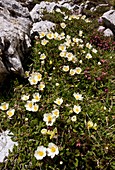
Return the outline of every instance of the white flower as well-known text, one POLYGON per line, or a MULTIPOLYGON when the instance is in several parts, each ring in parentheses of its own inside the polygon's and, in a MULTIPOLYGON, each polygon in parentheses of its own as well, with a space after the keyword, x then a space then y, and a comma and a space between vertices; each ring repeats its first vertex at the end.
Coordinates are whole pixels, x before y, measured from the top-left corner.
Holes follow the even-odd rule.
POLYGON ((63 22, 64 23, 60 23, 61 28, 63 28, 63 30, 66 26, 67 25, 63 22))
POLYGON ((52 126, 56 119, 56 118, 53 114, 49 113, 48 114, 44 114, 43 121, 45 121, 47 126, 52 126))
POLYGON ((71 43, 71 39, 67 39, 69 40, 66 40, 65 45, 68 47, 70 47, 71 43))
POLYGON ((49 143, 48 146, 47 151, 47 155, 51 157, 52 158, 54 158, 54 156, 59 154, 59 151, 57 146, 53 143, 49 143))
POLYGON ((97 130, 97 124, 95 123, 94 122, 93 129, 97 130))
POLYGON ((41 132, 43 135, 47 134, 47 129, 43 128, 41 131, 41 132))
POLYGON ((54 84, 57 86, 59 86, 59 83, 54 84))
POLYGON ((66 16, 65 15, 64 20, 68 19, 68 16, 66 16))
POLYGON ((79 32, 79 36, 81 37, 83 33, 83 31, 81 29, 79 32))
POLYGON ((62 40, 63 39, 65 38, 65 33, 63 31, 60 35, 62 40))
POLYGON ((71 40, 71 36, 70 35, 66 35, 66 41, 71 40))
POLYGON ((93 53, 97 53, 97 51, 94 47, 92 50, 93 53))
POLYGON ((61 105, 63 103, 63 99, 62 98, 58 98, 53 102, 57 104, 57 105, 61 105))
POLYGON ((40 55, 40 59, 42 60, 46 59, 46 55, 44 53, 40 55))
POLYGON ((89 52, 88 54, 87 52, 86 57, 88 59, 92 58, 92 56, 89 52))
POLYGON ((79 114, 80 111, 81 113, 81 106, 78 106, 74 105, 73 111, 78 114, 79 114))
POLYGON ((54 39, 57 39, 59 35, 56 31, 53 36, 54 36, 54 39))
POLYGON ((80 19, 80 15, 70 15, 69 18, 69 20, 74 19, 78 19, 76 20, 80 19))
POLYGON ((61 57, 66 57, 67 51, 61 51, 60 54, 61 57))
POLYGON ((73 55, 72 62, 75 63, 77 62, 77 58, 74 56, 73 55))
POLYGON ((77 119, 76 115, 75 115, 71 117, 71 121, 75 122, 77 119))
POLYGON ((46 37, 49 39, 53 39, 54 38, 54 34, 52 32, 48 32, 50 33, 47 33, 46 37))
POLYGON ((79 41, 79 39, 74 37, 72 38, 74 39, 72 39, 74 43, 78 43, 79 41))
POLYGON ((98 65, 101 65, 101 62, 98 62, 98 65))
POLYGON ((66 51, 66 45, 64 44, 60 44, 58 48, 60 51, 66 51))
POLYGON ((63 161, 60 161, 60 165, 64 164, 63 163, 63 161))
POLYGON ((59 35, 58 34, 57 40, 60 41, 61 40, 61 36, 59 35))
POLYGON ((80 43, 79 48, 83 49, 84 45, 85 44, 81 44, 80 43))
POLYGON ((91 120, 87 122, 87 128, 89 129, 93 127, 93 122, 91 120))
POLYGON ((93 48, 91 47, 93 46, 89 43, 86 43, 86 47, 89 49, 93 48))
POLYGON ((66 72, 69 71, 69 66, 63 66, 62 70, 66 72))
POLYGON ((43 39, 42 41, 41 39, 41 44, 45 46, 49 41, 45 39, 43 39))
POLYGON ((32 101, 27 101, 26 105, 25 103, 26 110, 31 111, 32 111, 34 102, 32 101))
POLYGON ((86 23, 90 23, 91 22, 88 18, 86 19, 85 20, 86 23))
POLYGON ((29 77, 29 73, 31 73, 29 71, 25 71, 25 76, 26 78, 29 77))
POLYGON ((26 101, 29 99, 29 95, 22 95, 21 98, 21 100, 26 101))
POLYGON ((75 70, 77 74, 80 74, 82 70, 80 67, 76 67, 75 70))
POLYGON ((42 160, 46 155, 46 149, 47 151, 46 147, 42 146, 38 146, 36 152, 35 150, 34 156, 35 156, 37 160, 42 160))
POLYGON ((25 118, 25 121, 28 121, 28 118, 25 118))
POLYGON ((75 69, 70 69, 69 75, 70 74, 71 76, 75 75, 76 71, 75 69))
POLYGON ((68 61, 72 61, 72 60, 74 56, 71 52, 68 52, 67 51, 66 56, 68 60, 68 61))
POLYGON ((33 97, 32 101, 35 102, 39 102, 41 97, 42 96, 38 93, 34 93, 33 96, 33 97))
POLYGON ((82 60, 80 60, 79 63, 82 64, 82 60))
POLYGON ((39 72, 36 72, 32 73, 32 76, 35 77, 35 78, 37 81, 41 81, 42 77, 42 76, 39 72))
POLYGON ((45 87, 45 83, 44 82, 40 82, 39 86, 38 84, 38 88, 40 91, 44 91, 43 90, 45 87))
POLYGON ((76 93, 74 92, 73 96, 74 96, 76 100, 83 100, 82 94, 76 93))
POLYGON ((86 16, 87 15, 82 15, 81 19, 85 20, 86 16))
POLYGON ((10 119, 14 114, 15 112, 15 109, 9 109, 6 113, 10 119))
POLYGON ((82 50, 82 53, 85 54, 87 52, 84 50, 82 50))
POLYGON ((9 103, 3 102, 5 103, 1 103, 0 109, 4 111, 8 109, 9 105, 9 103))
POLYGON ((34 112, 38 111, 38 107, 39 108, 37 104, 34 104, 31 111, 34 112))
POLYGON ((57 119, 59 116, 59 111, 60 110, 56 109, 52 111, 52 113, 57 119))
POLYGON ((28 79, 31 85, 35 85, 39 82, 37 81, 41 81, 42 77, 42 75, 38 72, 33 72, 29 78, 28 79))
POLYGON ((40 38, 41 38, 45 37, 46 33, 44 32, 39 32, 39 34, 40 38))
POLYGON ((28 78, 28 82, 29 81, 31 85, 36 85, 38 82, 37 77, 33 76, 32 76, 28 78))

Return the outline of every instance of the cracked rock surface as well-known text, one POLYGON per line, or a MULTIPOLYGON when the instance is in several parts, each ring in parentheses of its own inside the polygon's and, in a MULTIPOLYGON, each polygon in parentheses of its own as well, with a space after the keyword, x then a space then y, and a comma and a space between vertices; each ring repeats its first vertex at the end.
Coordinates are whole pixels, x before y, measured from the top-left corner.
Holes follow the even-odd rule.
POLYGON ((28 9, 26 7, 22 7, 22 5, 20 5, 20 3, 14 0, 11 1, 7 0, 0 0, 0 87, 6 77, 6 76, 12 72, 16 74, 23 75, 23 69, 22 62, 24 58, 24 56, 26 52, 30 46, 30 27, 32 23, 28 9))

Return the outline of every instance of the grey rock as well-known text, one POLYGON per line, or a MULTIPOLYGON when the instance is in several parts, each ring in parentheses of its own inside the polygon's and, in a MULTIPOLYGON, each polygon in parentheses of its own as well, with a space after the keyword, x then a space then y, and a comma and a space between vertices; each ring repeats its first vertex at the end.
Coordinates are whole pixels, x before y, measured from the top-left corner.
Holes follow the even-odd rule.
POLYGON ((22 65, 22 61, 24 60, 24 56, 31 45, 29 35, 30 37, 30 27, 32 23, 28 9, 24 7, 18 2, 14 0, 11 1, 7 0, 0 0, 0 45, 0 84, 2 83, 6 76, 6 75, 11 73, 12 72, 21 75, 23 75, 24 71, 22 65))
POLYGON ((109 37, 109 36, 113 36, 113 33, 109 28, 107 29, 103 32, 104 34, 104 36, 109 37))
POLYGON ((101 26, 99 26, 98 30, 99 32, 103 32, 105 29, 105 27, 101 26))
POLYGON ((110 10, 106 12, 102 15, 103 22, 105 27, 110 29, 113 33, 115 36, 115 10, 110 10))
POLYGON ((31 30, 31 34, 35 33, 33 32, 39 32, 37 33, 42 32, 46 32, 50 31, 50 30, 55 28, 55 24, 49 21, 45 20, 46 21, 42 21, 34 23, 32 29, 31 30))
POLYGON ((66 8, 72 11, 75 11, 75 9, 79 9, 79 6, 77 5, 72 5, 66 1, 59 1, 58 3, 52 2, 47 2, 43 1, 39 4, 36 4, 32 10, 30 12, 31 17, 33 21, 33 22, 37 22, 42 20, 43 15, 43 11, 45 10, 50 13, 57 8, 65 7, 66 8))

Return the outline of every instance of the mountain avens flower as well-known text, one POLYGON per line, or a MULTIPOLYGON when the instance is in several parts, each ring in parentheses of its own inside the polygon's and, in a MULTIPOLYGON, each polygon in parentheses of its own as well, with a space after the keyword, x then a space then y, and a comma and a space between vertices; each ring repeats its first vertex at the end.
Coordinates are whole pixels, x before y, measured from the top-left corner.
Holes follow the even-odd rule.
POLYGON ((36 152, 35 150, 34 156, 35 156, 37 160, 42 160, 46 155, 46 147, 42 146, 38 146, 36 152))
POLYGON ((5 113, 9 116, 7 117, 10 118, 14 115, 15 111, 15 109, 10 109, 5 113))
POLYGON ((79 114, 81 111, 81 106, 78 106, 74 105, 73 110, 76 114, 79 114))
POLYGON ((73 96, 74 96, 76 100, 83 100, 82 94, 76 93, 74 91, 73 96))
POLYGON ((0 109, 4 111, 8 109, 9 105, 9 103, 3 102, 5 103, 1 103, 0 108, 0 109))
POLYGON ((59 154, 59 151, 57 146, 53 143, 49 143, 48 146, 47 151, 47 155, 51 157, 52 158, 54 158, 54 156, 59 154))
POLYGON ((61 105, 63 103, 63 99, 62 98, 58 98, 53 102, 57 104, 57 105, 61 105))
POLYGON ((51 113, 46 113, 45 115, 44 113, 43 121, 45 121, 47 126, 52 126, 56 119, 56 117, 51 113))

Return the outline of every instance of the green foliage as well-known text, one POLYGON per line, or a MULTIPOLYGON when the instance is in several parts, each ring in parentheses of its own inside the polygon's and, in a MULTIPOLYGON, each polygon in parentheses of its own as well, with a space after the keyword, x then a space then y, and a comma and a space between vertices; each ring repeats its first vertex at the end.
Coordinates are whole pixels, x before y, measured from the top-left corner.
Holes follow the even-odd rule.
MULTIPOLYGON (((48 39, 46 34, 45 39, 49 41, 46 45, 42 45, 42 40, 45 38, 36 37, 33 48, 32 57, 32 64, 28 67, 29 73, 26 79, 19 82, 16 78, 13 87, 13 92, 10 96, 10 100, 6 95, 6 99, 0 99, 0 102, 8 102, 11 108, 15 108, 15 114, 9 119, 5 111, 0 110, 0 130, 10 129, 13 132, 15 137, 11 139, 18 142, 18 146, 13 148, 13 152, 9 154, 8 159, 5 163, 0 163, 0 168, 4 170, 9 169, 18 170, 22 169, 23 170, 27 169, 34 170, 40 169, 47 170, 73 170, 77 169, 92 170, 114 169, 115 166, 114 161, 114 134, 113 136, 114 128, 114 116, 113 112, 115 108, 113 107, 114 95, 114 87, 113 83, 114 73, 114 50, 112 44, 109 49, 103 50, 103 46, 99 46, 91 41, 95 31, 97 23, 89 22, 82 17, 77 19, 70 17, 63 20, 63 17, 67 15, 65 10, 65 14, 63 15, 57 12, 52 15, 46 13, 45 17, 54 21, 55 18, 56 24, 55 32, 58 32, 58 38, 48 39), (48 155, 41 160, 37 160, 34 155, 36 148, 42 145, 47 147, 50 142, 55 143, 59 149, 59 154, 52 158, 51 159, 48 155), (21 99, 24 94, 29 96, 31 101, 35 92, 40 92, 41 97, 40 101, 37 103, 39 107, 38 111, 35 112, 27 110, 25 106, 26 102, 21 99), (58 109, 60 113, 58 117, 52 126, 47 126, 43 119, 44 113, 51 113, 53 109, 58 109), (60 44, 64 44, 66 40, 66 44, 67 52, 73 53, 76 58, 75 62, 65 57, 61 57, 59 48, 60 44), (38 72, 42 75, 42 79, 33 86, 28 80, 34 72, 38 72), (80 67, 82 71, 73 75, 69 72, 71 69, 75 69, 76 67, 80 67), (75 104, 81 106, 81 112, 77 115, 73 108, 75 104), (84 100, 76 100, 73 94, 76 93, 82 94, 84 100), (63 98, 63 103, 60 105, 54 104, 57 98, 63 98), (45 84, 45 88, 41 91, 39 88, 40 81, 45 84), (70 70, 66 73, 63 69, 64 65, 69 66, 70 70), (79 43, 74 43, 73 38, 84 40, 79 43), (43 135, 40 131, 44 128, 46 128, 48 133, 43 135), (46 56, 45 60, 40 59, 40 55, 44 53, 46 56), (93 58, 87 59, 86 57, 87 52, 91 54, 93 58), (92 42, 92 47, 90 48, 86 47, 86 44, 92 42), (59 27, 62 22, 66 24, 65 28, 59 27), (97 53, 92 53, 92 48, 97 49, 97 53), (61 33, 64 33, 61 40, 60 38, 61 33), (84 31, 81 36, 79 31, 84 31), (77 120, 72 120, 74 115, 77 120), (70 36, 67 41, 67 35, 70 36)), ((101 43, 108 39, 101 38, 101 43)), ((111 37, 111 45, 113 41, 111 37)))

